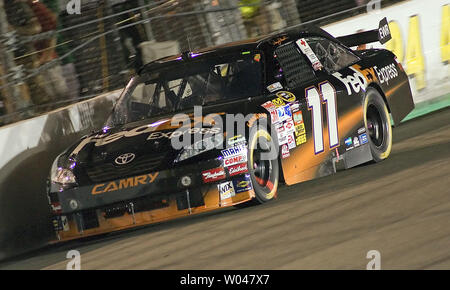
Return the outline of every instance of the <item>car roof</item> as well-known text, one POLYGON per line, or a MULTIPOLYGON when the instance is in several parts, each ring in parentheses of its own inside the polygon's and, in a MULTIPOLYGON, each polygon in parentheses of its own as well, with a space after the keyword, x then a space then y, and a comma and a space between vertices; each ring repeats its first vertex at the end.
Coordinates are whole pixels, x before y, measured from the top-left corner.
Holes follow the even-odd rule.
POLYGON ((139 74, 145 70, 152 69, 152 70, 172 65, 176 65, 181 61, 188 61, 194 59, 199 60, 202 58, 218 57, 225 54, 257 49, 267 44, 274 46, 279 45, 286 40, 288 41, 302 37, 316 35, 331 39, 337 42, 340 42, 326 32, 324 30, 313 25, 301 25, 301 26, 263 36, 227 43, 182 53, 161 58, 148 63, 141 67, 139 74))

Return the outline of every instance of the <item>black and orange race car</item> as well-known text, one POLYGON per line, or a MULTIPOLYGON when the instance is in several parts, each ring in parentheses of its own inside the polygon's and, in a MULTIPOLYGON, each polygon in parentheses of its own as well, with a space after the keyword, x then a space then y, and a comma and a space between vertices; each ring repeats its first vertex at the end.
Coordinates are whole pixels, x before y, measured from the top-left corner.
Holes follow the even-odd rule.
POLYGON ((397 125, 414 107, 408 77, 392 52, 382 49, 353 50, 349 48, 366 43, 389 40, 390 34, 385 18, 375 30, 335 38, 319 28, 306 26, 267 36, 163 58, 145 65, 124 89, 103 129, 83 138, 56 158, 50 172, 48 195, 53 214, 53 222, 58 240, 67 240, 130 228, 225 207, 267 202, 275 199, 280 181, 289 185, 324 176, 371 161, 379 162, 389 156, 392 144, 392 122, 397 125))

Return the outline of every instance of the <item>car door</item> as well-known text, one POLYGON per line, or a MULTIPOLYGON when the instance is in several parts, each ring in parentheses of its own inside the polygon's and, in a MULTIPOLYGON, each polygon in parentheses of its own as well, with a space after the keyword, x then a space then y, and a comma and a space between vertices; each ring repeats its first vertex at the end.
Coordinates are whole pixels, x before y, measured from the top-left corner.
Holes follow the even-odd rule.
MULTIPOLYGON (((282 166, 285 179, 288 184, 296 183, 335 172, 334 161, 346 150, 343 146, 348 132, 352 130, 356 123, 361 124, 362 118, 361 111, 349 111, 350 108, 361 107, 361 103, 356 101, 357 97, 352 93, 348 95, 346 86, 331 74, 338 70, 345 70, 349 67, 337 67, 338 65, 342 66, 342 62, 333 63, 330 54, 316 55, 316 48, 320 49, 315 38, 311 40, 312 47, 308 38, 302 38, 279 47, 275 51, 276 59, 280 63, 288 90, 296 96, 296 102, 290 105, 295 129, 294 136, 296 144, 281 145, 282 166), (301 45, 307 46, 301 50, 301 45)), ((327 45, 322 41, 320 45, 327 45)), ((347 61, 349 66, 353 63, 347 61)), ((359 61, 356 57, 353 61, 359 61)))

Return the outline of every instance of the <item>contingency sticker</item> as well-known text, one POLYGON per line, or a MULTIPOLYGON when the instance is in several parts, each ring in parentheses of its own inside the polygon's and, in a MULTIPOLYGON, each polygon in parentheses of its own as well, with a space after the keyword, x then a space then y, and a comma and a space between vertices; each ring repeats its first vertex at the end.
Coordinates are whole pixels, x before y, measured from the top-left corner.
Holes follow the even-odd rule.
POLYGON ((296 143, 295 138, 293 133, 291 133, 287 135, 288 148, 291 149, 295 148, 296 147, 296 143))
POLYGON ((285 129, 287 134, 293 133, 295 132, 295 128, 294 121, 292 119, 288 119, 284 124, 285 129))
POLYGON ((272 124, 278 123, 280 121, 277 110, 272 110, 271 112, 270 110, 271 120, 272 124))
POLYGON ((285 102, 280 98, 276 98, 272 100, 273 105, 278 108, 284 106, 285 106, 285 102))
POLYGON ((288 119, 292 118, 292 115, 289 104, 285 106, 279 108, 277 108, 278 116, 280 121, 284 121, 288 119))
POLYGON ((233 179, 233 184, 234 190, 236 194, 247 191, 252 189, 252 186, 250 176, 249 174, 244 174, 246 175, 240 176, 238 177, 233 179))
POLYGON ((234 196, 235 196, 235 192, 232 181, 228 181, 220 184, 218 184, 218 190, 220 195, 220 199, 222 200, 230 198, 234 196))
POLYGON ((282 145, 287 143, 287 139, 285 127, 284 127, 283 123, 280 123, 276 125, 277 134, 278 140, 278 144, 282 145))
POLYGON ((293 120, 296 126, 297 125, 301 124, 303 123, 303 119, 302 112, 300 111, 296 111, 298 112, 293 113, 293 120))
POLYGON ((304 123, 302 123, 298 125, 295 125, 295 135, 297 136, 304 135, 306 132, 305 128, 304 123))
POLYGON ((228 139, 227 144, 230 146, 240 145, 244 145, 246 144, 246 140, 244 136, 240 135, 236 135, 228 139))
POLYGON ((247 163, 242 163, 238 164, 231 166, 228 167, 228 171, 230 176, 232 176, 240 174, 248 171, 247 163))
POLYGON ((362 145, 368 143, 368 141, 367 134, 365 133, 360 135, 359 136, 360 144, 362 145))
POLYGON ((285 145, 282 145, 281 150, 281 154, 283 159, 288 158, 290 155, 289 149, 287 144, 283 144, 285 145))
POLYGON ((268 86, 267 87, 268 91, 272 93, 272 92, 276 92, 275 91, 283 89, 283 87, 280 82, 276 82, 268 86))
POLYGON ((304 142, 305 144, 307 140, 306 138, 306 134, 301 135, 296 137, 296 142, 297 146, 303 144, 304 142))
POLYGON ((290 92, 286 91, 281 91, 276 93, 276 96, 281 99, 285 102, 291 103, 297 100, 294 94, 290 92))
POLYGON ((296 43, 298 47, 299 47, 303 54, 305 54, 308 58, 312 65, 314 70, 319 70, 323 68, 322 64, 321 63, 307 42, 304 38, 302 38, 298 40, 297 39, 296 43))
POLYGON ((273 105, 272 101, 268 101, 264 103, 261 106, 270 112, 271 111, 275 110, 276 108, 274 104, 273 105))

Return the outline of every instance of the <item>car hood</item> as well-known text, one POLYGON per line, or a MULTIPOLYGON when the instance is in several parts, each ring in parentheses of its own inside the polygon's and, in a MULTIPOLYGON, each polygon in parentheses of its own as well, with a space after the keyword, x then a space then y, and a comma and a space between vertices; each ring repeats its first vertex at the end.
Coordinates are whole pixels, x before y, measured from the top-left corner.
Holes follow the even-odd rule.
POLYGON ((200 120, 195 120, 191 117, 183 119, 174 119, 170 118, 154 118, 128 124, 123 126, 112 128, 105 128, 86 137, 66 152, 68 159, 76 163, 74 173, 87 174, 92 181, 102 181, 107 177, 97 178, 97 175, 104 175, 110 171, 122 176, 136 174, 143 172, 168 168, 172 166, 180 151, 185 146, 176 141, 189 140, 194 140, 194 132, 202 135, 222 133, 220 128, 215 128, 213 123, 200 120))

